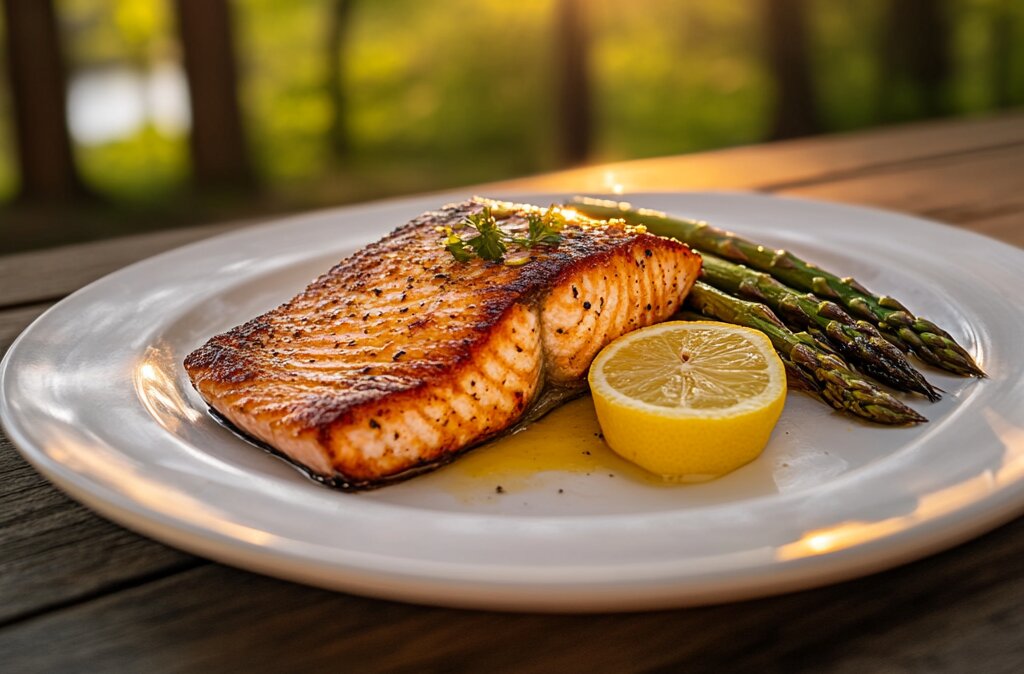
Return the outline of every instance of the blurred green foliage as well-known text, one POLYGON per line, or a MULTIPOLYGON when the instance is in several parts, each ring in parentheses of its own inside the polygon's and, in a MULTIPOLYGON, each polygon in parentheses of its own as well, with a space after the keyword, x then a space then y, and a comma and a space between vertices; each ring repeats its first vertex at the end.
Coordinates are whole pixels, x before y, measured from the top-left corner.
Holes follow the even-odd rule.
MULTIPOLYGON (((234 11, 244 122, 264 191, 289 209, 466 184, 555 168, 553 96, 554 0, 356 0, 342 54, 327 50, 330 0, 234 0, 234 11), (330 59, 341 59, 346 152, 336 153, 330 140, 334 112, 327 82, 330 59)), ((773 106, 773 81, 762 54, 763 26, 752 0, 708 0, 692 2, 589 0, 587 13, 595 124, 593 159, 612 160, 684 152, 764 140, 773 106)), ((879 57, 888 0, 813 0, 809 6, 812 63, 824 130, 847 130, 879 123, 878 92, 883 69, 879 57)), ((148 72, 157 64, 180 59, 171 8, 166 0, 57 0, 71 75, 114 66, 148 72)), ((1007 0, 951 0, 953 76, 948 110, 966 114, 990 110, 1006 100, 1024 102, 1024 49, 1015 43, 998 67, 1000 43, 993 35, 1024 34, 1024 3, 1007 0), (1000 93, 996 80, 1009 72, 1017 90, 1000 93)), ((116 204, 169 210, 188 184, 187 138, 147 122, 121 138, 75 145, 85 182, 116 204)), ((16 184, 5 94, 0 86, 0 198, 12 194, 16 184)))
POLYGON ((591 29, 594 33, 594 69, 598 118, 597 137, 598 157, 604 160, 692 151, 758 141, 766 132, 770 93, 769 78, 760 53, 760 18, 748 1, 690 3, 596 3, 591 29))
POLYGON ((300 7, 286 0, 243 0, 237 4, 240 50, 244 63, 243 107, 262 171, 268 180, 300 198, 303 191, 316 200, 420 190, 541 170, 551 165, 548 94, 550 0, 449 0, 427 3, 408 0, 356 3, 343 55, 326 53, 326 3, 305 3, 300 7), (333 113, 326 87, 328 61, 331 57, 342 58, 343 87, 348 101, 343 123, 351 146, 346 156, 335 158, 327 138, 333 113))
MULTIPOLYGON (((9 101, 4 74, 0 72, 0 202, 10 196, 16 188, 14 149, 10 135, 10 128, 6 123, 10 118, 9 101)), ((4 22, 0 19, 0 46, 4 45, 5 37, 4 31, 5 29, 4 22)))

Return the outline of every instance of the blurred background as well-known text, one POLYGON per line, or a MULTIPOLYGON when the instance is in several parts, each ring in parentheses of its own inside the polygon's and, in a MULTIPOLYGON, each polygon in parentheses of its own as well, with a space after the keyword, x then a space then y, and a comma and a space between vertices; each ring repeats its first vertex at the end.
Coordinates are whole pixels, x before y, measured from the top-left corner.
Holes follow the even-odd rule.
POLYGON ((252 218, 342 203, 471 184, 589 163, 695 151, 938 117, 980 115, 1024 104, 1024 2, 1017 0, 271 0, 0 0, 0 253, 232 218, 252 218))

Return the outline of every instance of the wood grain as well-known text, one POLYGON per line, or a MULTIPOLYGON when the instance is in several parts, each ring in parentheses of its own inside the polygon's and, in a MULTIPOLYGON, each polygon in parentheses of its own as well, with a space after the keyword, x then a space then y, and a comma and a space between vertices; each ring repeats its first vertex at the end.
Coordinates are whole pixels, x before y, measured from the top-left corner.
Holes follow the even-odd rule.
POLYGON ((54 488, 20 457, 8 439, 0 434, 0 583, 0 625, 36 614, 45 610, 109 591, 141 579, 189 567, 199 562, 190 556, 134 534, 95 515, 54 488))
POLYGON ((11 671, 82 671, 299 671, 336 666, 362 672, 424 671, 609 672, 672 671, 701 672, 744 671, 758 672, 971 671, 982 661, 986 672, 1016 672, 1024 659, 1024 643, 1018 638, 1024 628, 1024 578, 1018 561, 1024 552, 1024 521, 1018 521, 965 546, 898 569, 861 580, 785 596, 716 607, 620 615, 566 616, 491 613, 418 607, 324 592, 209 564, 0 631, 0 648, 11 671), (50 641, 61 644, 60 650, 39 651, 38 645, 50 641))
POLYGON ((910 166, 937 158, 973 153, 989 148, 1020 146, 1024 141, 1024 113, 1017 112, 996 117, 954 122, 930 122, 870 131, 742 147, 689 155, 606 164, 490 184, 471 189, 485 194, 489 189, 606 192, 618 184, 626 192, 666 190, 740 189, 771 191, 806 184, 821 183, 887 168, 910 166))
MULTIPOLYGON (((139 537, 102 520, 59 494, 28 467, 0 434, 0 439, 0 614, 0 652, 9 671, 151 670, 155 671, 233 670, 286 671, 347 667, 370 671, 476 670, 557 671, 862 671, 1017 672, 1024 668, 1024 519, 959 548, 893 571, 833 587, 729 606, 636 615, 566 616, 511 615, 415 607, 305 588, 205 562, 139 537)), ((628 190, 746 188, 884 207, 938 218, 1024 246, 1024 206, 1020 178, 1024 164, 1024 113, 992 119, 928 125, 588 168, 465 190, 607 190, 613 181, 628 190)), ((20 305, 0 312, 0 350, 52 299, 130 261, 232 227, 224 225, 0 258, 0 305, 20 305)))
POLYGON ((1017 215, 1018 228, 1004 227, 987 230, 1010 243, 1024 246, 1024 224, 1019 215, 1024 209, 1024 147, 1008 147, 988 150, 972 154, 963 154, 936 159, 913 168, 904 167, 877 171, 873 173, 814 185, 808 185, 780 190, 782 194, 881 207, 920 215, 949 223, 963 225, 1017 215))
POLYGON ((194 228, 180 229, 67 246, 0 257, 0 307, 56 300, 109 273, 129 264, 164 251, 250 223, 229 223, 194 228))

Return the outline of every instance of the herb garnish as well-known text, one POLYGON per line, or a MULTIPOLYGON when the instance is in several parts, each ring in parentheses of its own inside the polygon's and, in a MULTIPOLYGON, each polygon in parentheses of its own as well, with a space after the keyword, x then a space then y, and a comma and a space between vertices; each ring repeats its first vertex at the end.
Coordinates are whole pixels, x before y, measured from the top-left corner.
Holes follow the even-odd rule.
POLYGON ((531 213, 527 216, 528 226, 528 237, 512 239, 517 243, 527 248, 531 248, 537 245, 552 245, 557 244, 563 239, 559 233, 565 224, 565 220, 561 213, 550 209, 543 215, 531 213))
POLYGON ((498 261, 502 259, 507 249, 506 240, 507 236, 499 227, 496 219, 492 214, 491 209, 486 207, 479 213, 468 216, 463 223, 477 231, 477 235, 464 242, 481 258, 487 260, 498 261))
POLYGON ((447 236, 445 240, 445 247, 452 256, 459 262, 467 262, 472 259, 473 253, 466 249, 466 245, 459 235, 455 233, 451 227, 444 227, 443 231, 447 236))
MULTIPOLYGON (((446 227, 442 230, 446 235, 444 246, 458 262, 468 262, 475 256, 485 260, 502 262, 510 244, 529 249, 539 245, 557 245, 562 239, 560 232, 565 225, 565 217, 555 207, 549 208, 544 214, 532 213, 527 214, 528 233, 526 237, 515 237, 501 229, 490 208, 486 207, 480 212, 466 217, 459 225, 475 231, 475 236, 464 238, 450 227, 446 227)), ((529 259, 521 259, 506 264, 524 264, 529 259)))

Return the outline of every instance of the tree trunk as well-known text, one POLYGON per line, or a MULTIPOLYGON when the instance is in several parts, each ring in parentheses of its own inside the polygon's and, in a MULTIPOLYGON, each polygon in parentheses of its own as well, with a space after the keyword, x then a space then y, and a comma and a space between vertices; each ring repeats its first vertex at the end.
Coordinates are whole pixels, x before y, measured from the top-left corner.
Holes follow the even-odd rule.
POLYGON ((558 143, 562 162, 571 165, 583 162, 589 155, 592 130, 587 38, 581 8, 581 0, 559 0, 557 5, 556 36, 557 77, 555 81, 556 90, 554 100, 558 102, 558 143))
POLYGON ((805 0, 763 0, 768 62, 776 84, 776 99, 770 134, 772 139, 783 139, 813 134, 821 131, 809 57, 809 44, 805 0))
POLYGON ((881 95, 879 103, 881 117, 888 121, 894 121, 942 115, 950 111, 948 87, 952 72, 949 16, 947 4, 944 0, 890 0, 883 52, 881 95))
POLYGON ((348 110, 342 65, 347 44, 347 37, 354 0, 331 0, 329 9, 328 26, 326 45, 326 65, 327 89, 332 105, 332 119, 329 135, 331 149, 336 161, 343 162, 348 161, 351 150, 351 143, 348 131, 347 116, 348 110))
POLYGON ((1010 0, 1000 0, 996 5, 993 12, 991 27, 991 65, 993 97, 993 103, 998 108, 1007 108, 1013 106, 1014 100, 1012 63, 1013 55, 1013 47, 1015 43, 1014 26, 1014 18, 1010 0))
POLYGON ((200 190, 215 191, 249 189, 254 183, 243 129, 237 93, 237 76, 230 11, 227 0, 175 0, 186 74, 190 93, 191 119, 190 147, 195 183, 200 190))
POLYGON ((4 11, 8 81, 12 100, 14 131, 21 182, 18 198, 24 201, 49 202, 82 196, 85 192, 75 166, 70 137, 66 121, 66 74, 60 46, 59 30, 52 0, 3 0, 4 11))

